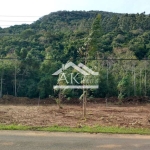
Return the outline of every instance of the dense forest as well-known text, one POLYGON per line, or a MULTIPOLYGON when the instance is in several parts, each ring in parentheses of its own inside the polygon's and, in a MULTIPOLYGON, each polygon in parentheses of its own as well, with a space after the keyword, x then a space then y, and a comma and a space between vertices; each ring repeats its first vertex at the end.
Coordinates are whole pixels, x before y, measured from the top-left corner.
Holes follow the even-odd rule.
MULTIPOLYGON (((137 14, 122 14, 98 11, 57 11, 44 16, 35 22, 29 25, 25 24, 12 26, 8 28, 0 28, 0 97, 7 94, 21 97, 25 96, 30 98, 39 97, 44 98, 50 96, 56 96, 57 92, 53 90, 53 85, 58 84, 58 79, 51 75, 56 71, 64 64, 71 61, 77 64, 81 62, 85 64, 92 69, 99 72, 98 81, 99 89, 95 90, 89 90, 89 97, 107 97, 118 96, 120 99, 129 96, 150 96, 150 71, 149 67, 150 63, 149 56, 150 58, 150 15, 146 15, 145 13, 137 14)), ((80 97, 82 90, 67 90, 63 92, 68 98, 73 97, 80 97)))

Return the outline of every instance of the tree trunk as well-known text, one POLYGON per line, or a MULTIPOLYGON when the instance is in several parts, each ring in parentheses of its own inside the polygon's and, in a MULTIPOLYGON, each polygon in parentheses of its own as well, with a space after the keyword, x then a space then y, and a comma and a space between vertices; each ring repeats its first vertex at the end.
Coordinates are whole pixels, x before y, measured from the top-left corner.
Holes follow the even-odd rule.
POLYGON ((136 78, 135 67, 134 70, 134 96, 136 96, 136 78))
POLYGON ((142 94, 142 70, 140 68, 140 97, 142 94))
POLYGON ((14 74, 15 82, 15 98, 17 95, 17 86, 16 83, 17 85, 16 81, 16 76, 17 72, 16 68, 17 70, 16 66, 16 62, 15 64, 15 76, 14 74))
POLYGON ((62 99, 62 94, 60 89, 59 93, 58 104, 59 109, 62 109, 61 103, 62 99))
POLYGON ((84 93, 83 98, 83 118, 86 118, 86 105, 87 101, 86 94, 86 90, 83 90, 84 93))
MULTIPOLYGON (((83 86, 83 117, 86 118, 86 110, 87 96, 87 91, 86 88, 85 90, 83 86)), ((87 60, 86 60, 88 56, 87 51, 86 53, 85 60, 84 64, 86 65, 87 64, 87 60)), ((84 82, 83 85, 84 87, 84 82)), ((88 49, 88 48, 87 47, 87 49, 88 49)))
POLYGON ((107 59, 107 95, 109 95, 109 83, 108 78, 109 80, 109 63, 107 59))
POLYGON ((147 94, 147 77, 146 66, 145 67, 145 97, 147 94))
POLYGON ((2 97, 3 91, 2 93, 3 89, 3 75, 1 75, 1 87, 0 94, 0 98, 2 98, 2 97))

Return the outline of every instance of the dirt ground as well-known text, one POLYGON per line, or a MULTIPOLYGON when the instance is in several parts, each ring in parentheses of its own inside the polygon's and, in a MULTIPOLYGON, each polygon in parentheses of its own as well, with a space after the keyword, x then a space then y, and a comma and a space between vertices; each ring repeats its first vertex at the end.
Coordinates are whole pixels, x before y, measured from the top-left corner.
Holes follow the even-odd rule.
POLYGON ((84 125, 92 126, 96 125, 107 126, 131 127, 150 128, 150 104, 138 105, 134 105, 118 106, 110 104, 106 108, 106 104, 97 104, 89 103, 87 106, 87 118, 83 120, 82 113, 82 104, 76 105, 63 105, 63 109, 58 109, 57 105, 53 104, 51 104, 46 106, 24 105, 26 106, 16 105, 8 105, 1 104, 0 107, 0 124, 16 124, 34 126, 51 126, 55 125, 64 126, 77 127, 81 127, 84 125))

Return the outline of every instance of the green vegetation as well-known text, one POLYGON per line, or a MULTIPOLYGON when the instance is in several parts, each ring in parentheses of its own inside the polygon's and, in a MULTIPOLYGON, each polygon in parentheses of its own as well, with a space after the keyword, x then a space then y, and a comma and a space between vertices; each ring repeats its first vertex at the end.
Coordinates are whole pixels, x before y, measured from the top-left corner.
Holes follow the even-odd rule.
MULTIPOLYGON (((121 99, 128 96, 150 96, 150 68, 149 70, 150 61, 142 60, 150 58, 150 16, 143 13, 139 14, 120 14, 97 11, 71 11, 73 12, 65 11, 58 11, 42 17, 31 25, 18 25, 7 28, 0 28, 0 57, 4 59, 0 59, 0 97, 7 94, 22 97, 28 97, 33 98, 37 97, 46 98, 50 95, 55 97, 59 94, 53 90, 53 85, 56 85, 59 80, 51 75, 61 67, 61 66, 69 61, 72 61, 77 64, 81 62, 85 64, 92 69, 99 72, 99 90, 92 90, 88 91, 89 97, 97 97, 116 96, 121 99), (123 60, 125 59, 136 59, 132 60, 123 60), (16 59, 9 59, 11 58, 18 58, 16 59)), ((80 97, 82 94, 82 90, 66 90, 64 94, 68 97, 80 97)))
POLYGON ((56 124, 56 126, 46 127, 32 127, 17 125, 0 125, 0 130, 24 130, 41 131, 58 132, 78 132, 85 133, 83 132, 90 133, 104 133, 121 134, 137 134, 146 135, 150 135, 150 129, 136 128, 129 128, 113 127, 107 127, 95 126, 91 127, 85 126, 80 128, 66 127, 57 126, 56 124))
POLYGON ((0 130, 30 130, 32 128, 30 127, 19 125, 12 125, 14 124, 10 125, 6 125, 0 124, 0 130))

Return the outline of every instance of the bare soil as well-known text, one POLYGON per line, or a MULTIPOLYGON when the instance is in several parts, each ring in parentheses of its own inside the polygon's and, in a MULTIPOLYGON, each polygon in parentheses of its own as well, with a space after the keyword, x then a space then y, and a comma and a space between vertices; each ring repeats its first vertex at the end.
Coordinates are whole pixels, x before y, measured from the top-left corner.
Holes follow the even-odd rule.
POLYGON ((106 107, 107 106, 103 103, 88 103, 87 106, 87 115, 86 119, 83 119, 82 114, 82 104, 74 105, 69 104, 69 105, 64 104, 62 109, 58 109, 58 107, 56 104, 42 105, 29 105, 25 104, 23 105, 19 105, 1 104, 0 107, 0 124, 16 124, 32 126, 38 126, 42 127, 57 125, 62 126, 77 127, 81 127, 85 125, 92 126, 96 125, 105 126, 110 126, 129 127, 150 128, 150 104, 142 104, 144 105, 135 104, 137 105, 129 104, 122 106, 118 106, 110 104, 106 107))

